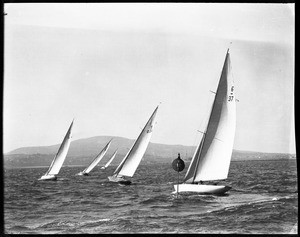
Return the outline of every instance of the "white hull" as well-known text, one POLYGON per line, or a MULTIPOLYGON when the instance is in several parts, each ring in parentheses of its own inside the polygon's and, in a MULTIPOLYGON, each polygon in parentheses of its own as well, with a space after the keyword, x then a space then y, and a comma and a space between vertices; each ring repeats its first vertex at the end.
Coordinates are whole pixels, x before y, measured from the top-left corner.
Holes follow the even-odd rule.
POLYGON ((116 182, 122 184, 127 185, 131 184, 131 181, 127 180, 122 177, 110 176, 108 176, 108 180, 111 182, 116 182))
POLYGON ((103 169, 103 170, 107 168, 103 167, 99 168, 102 169, 103 169))
POLYGON ((184 192, 195 192, 201 194, 223 194, 229 190, 231 189, 231 187, 222 185, 211 185, 185 184, 181 184, 177 185, 174 185, 174 188, 176 190, 172 193, 177 193, 177 188, 178 186, 178 191, 179 193, 184 192))
POLYGON ((39 179, 37 180, 55 180, 58 178, 54 175, 45 175, 43 176, 39 179))
POLYGON ((83 175, 87 176, 89 174, 82 172, 81 172, 76 175, 83 176, 83 175))

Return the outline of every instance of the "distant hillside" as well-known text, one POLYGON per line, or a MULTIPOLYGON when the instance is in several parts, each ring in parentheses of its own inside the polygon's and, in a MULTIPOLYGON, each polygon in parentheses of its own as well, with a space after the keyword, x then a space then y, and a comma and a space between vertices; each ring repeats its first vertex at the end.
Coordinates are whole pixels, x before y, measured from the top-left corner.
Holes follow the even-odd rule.
MULTIPOLYGON (((109 155, 113 153, 118 148, 118 154, 124 156, 132 146, 135 140, 121 137, 103 136, 94 137, 72 141, 69 149, 68 156, 77 157, 88 157, 97 155, 110 139, 113 139, 109 149, 107 153, 109 155)), ((182 157, 191 156, 193 154, 195 147, 191 146, 175 145, 168 145, 153 143, 150 142, 146 152, 146 156, 147 155, 158 157, 164 157, 164 158, 177 156, 177 153, 181 153, 182 157)), ((8 153, 5 155, 34 155, 38 154, 43 155, 50 155, 54 156, 59 148, 60 144, 49 146, 27 147, 19 148, 8 153)))
MULTIPOLYGON (((64 165, 88 165, 92 158, 96 156, 112 137, 113 139, 110 148, 100 164, 101 165, 105 163, 116 149, 118 149, 117 156, 111 165, 117 165, 126 154, 133 144, 135 140, 121 137, 103 136, 94 137, 83 139, 79 139, 71 142, 70 149, 64 165)), ((49 166, 60 145, 59 143, 58 145, 33 147, 25 147, 14 150, 4 155, 4 163, 5 167, 45 166, 49 166)), ((182 158, 186 161, 190 161, 196 148, 193 146, 173 145, 169 145, 153 143, 150 142, 143 159, 141 163, 154 163, 152 162, 168 163, 177 158, 177 154, 180 153, 182 158)), ((259 159, 263 160, 270 159, 283 159, 296 158, 288 154, 281 154, 257 152, 241 151, 234 150, 232 158, 233 161, 242 160, 255 160, 259 159)))

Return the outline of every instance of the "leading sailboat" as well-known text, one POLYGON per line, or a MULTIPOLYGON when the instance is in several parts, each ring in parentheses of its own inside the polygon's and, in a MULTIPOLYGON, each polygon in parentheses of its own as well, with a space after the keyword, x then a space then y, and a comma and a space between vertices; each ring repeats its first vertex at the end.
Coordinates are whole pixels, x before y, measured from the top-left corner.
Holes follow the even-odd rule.
POLYGON ((111 139, 101 151, 93 160, 87 168, 82 171, 83 172, 78 173, 78 175, 85 175, 85 176, 89 175, 89 171, 90 173, 102 159, 107 151, 111 143, 112 139, 111 139))
POLYGON ((71 133, 74 120, 73 120, 67 132, 59 149, 50 166, 48 170, 45 175, 44 175, 38 180, 56 180, 57 178, 56 176, 59 172, 67 155, 70 146, 71 140, 71 133))
POLYGON ((129 177, 133 177, 134 174, 146 150, 150 140, 155 122, 155 117, 158 109, 158 105, 150 117, 150 118, 141 132, 133 145, 114 172, 114 174, 113 175, 108 177, 109 181, 113 182, 117 182, 121 184, 127 185, 131 184, 131 181, 124 178, 124 176, 129 177))
POLYGON ((236 104, 234 92, 234 83, 231 71, 229 50, 228 48, 226 55, 221 75, 207 126, 201 141, 197 147, 194 154, 187 172, 184 179, 183 184, 178 185, 178 191, 177 189, 177 185, 173 185, 175 189, 174 193, 179 192, 196 192, 202 194, 223 194, 232 188, 228 186, 213 184, 204 184, 203 181, 213 181, 226 179, 228 175, 232 152, 234 140, 236 121, 236 104))

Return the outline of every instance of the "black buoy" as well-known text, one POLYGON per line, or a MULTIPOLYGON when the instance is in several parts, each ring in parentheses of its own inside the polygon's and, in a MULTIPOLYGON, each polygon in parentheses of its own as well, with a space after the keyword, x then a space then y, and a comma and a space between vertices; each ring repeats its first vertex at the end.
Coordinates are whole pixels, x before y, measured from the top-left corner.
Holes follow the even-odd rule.
POLYGON ((173 160, 172 164, 172 168, 176 171, 178 172, 178 176, 177 189, 177 197, 178 197, 179 181, 179 172, 183 171, 185 167, 185 163, 184 162, 180 157, 180 153, 178 153, 178 158, 174 160, 173 160))
POLYGON ((174 160, 173 159, 172 165, 173 169, 178 172, 179 172, 183 171, 185 167, 185 163, 184 162, 180 157, 180 153, 178 153, 178 158, 174 160))

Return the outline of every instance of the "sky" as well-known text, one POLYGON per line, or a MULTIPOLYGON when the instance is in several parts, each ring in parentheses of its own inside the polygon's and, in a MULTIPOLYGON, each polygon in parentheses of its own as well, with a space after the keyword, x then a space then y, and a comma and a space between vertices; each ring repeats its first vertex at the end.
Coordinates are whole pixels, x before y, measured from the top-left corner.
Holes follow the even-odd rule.
POLYGON ((5 25, 3 135, 3 143, 4 153, 26 146, 44 146, 60 144, 73 118, 75 118, 73 130, 73 140, 104 135, 120 136, 135 139, 158 104, 157 123, 151 139, 154 143, 187 145, 196 146, 202 135, 196 130, 204 130, 214 96, 209 90, 215 91, 217 86, 227 49, 229 46, 237 99, 237 122, 234 149, 250 151, 285 153, 295 153, 294 108, 294 57, 295 17, 294 4, 172 3, 51 3, 5 4, 5 25))

